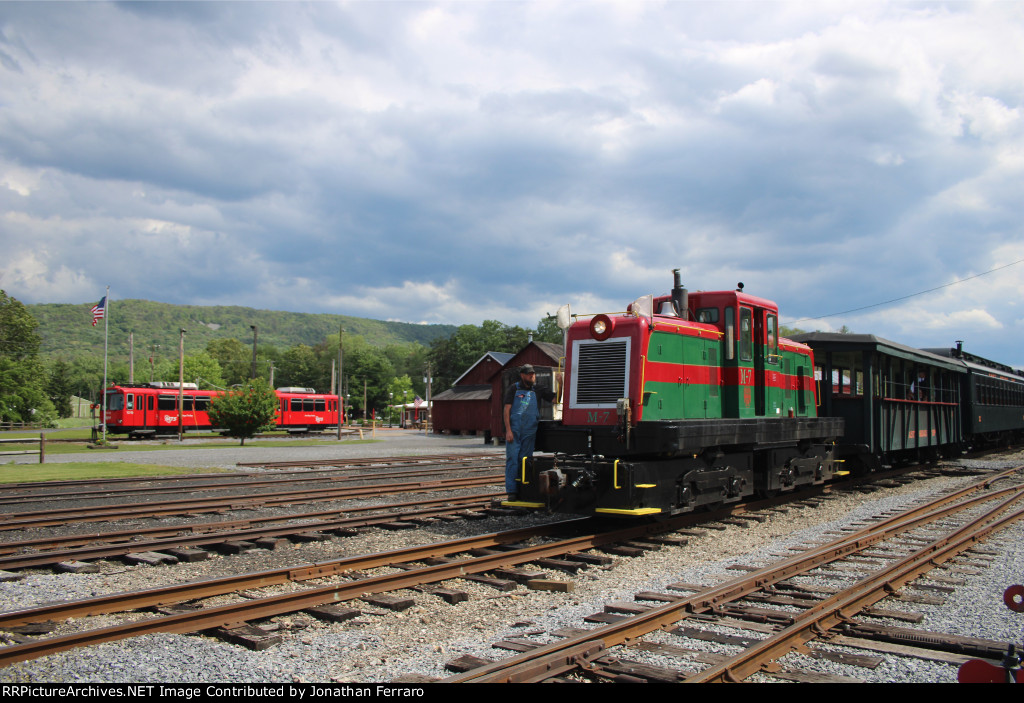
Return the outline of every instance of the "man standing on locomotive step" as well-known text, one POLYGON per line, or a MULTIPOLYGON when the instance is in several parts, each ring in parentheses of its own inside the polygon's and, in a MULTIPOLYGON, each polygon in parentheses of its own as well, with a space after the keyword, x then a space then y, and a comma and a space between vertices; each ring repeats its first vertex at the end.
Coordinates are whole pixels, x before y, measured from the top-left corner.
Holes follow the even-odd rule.
POLYGON ((505 394, 503 404, 503 412, 506 431, 506 459, 505 482, 509 500, 517 499, 516 474, 522 468, 523 457, 532 457, 539 418, 539 398, 550 403, 554 401, 555 395, 550 389, 535 387, 536 373, 532 365, 528 364, 520 368, 520 380, 509 387, 505 394))

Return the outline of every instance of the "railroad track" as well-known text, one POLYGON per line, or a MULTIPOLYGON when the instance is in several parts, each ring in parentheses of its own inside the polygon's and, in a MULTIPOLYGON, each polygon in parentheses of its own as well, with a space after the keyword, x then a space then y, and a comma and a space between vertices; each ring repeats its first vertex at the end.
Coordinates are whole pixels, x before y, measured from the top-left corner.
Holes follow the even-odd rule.
POLYGON ((184 515, 285 506, 306 503, 369 498, 398 493, 444 491, 495 485, 501 477, 496 472, 487 475, 467 478, 433 479, 406 482, 365 484, 356 486, 270 492, 253 494, 236 494, 210 498, 161 501, 157 503, 130 503, 113 505, 85 506, 30 512, 6 513, 0 526, 0 532, 60 525, 70 522, 100 522, 166 516, 184 515))
MULTIPOLYGON (((668 601, 656 606, 636 604, 631 616, 619 615, 616 622, 583 632, 495 663, 482 664, 448 680, 452 682, 538 682, 577 674, 600 680, 668 680, 694 682, 741 681, 766 667, 772 661, 828 633, 923 574, 987 538, 988 535, 1024 517, 1024 487, 1017 476, 1014 485, 970 498, 963 497, 1016 475, 1022 466, 999 473, 971 486, 749 574, 688 595, 646 594, 648 599, 668 601), (752 643, 737 655, 720 660, 699 672, 626 665, 613 649, 628 644, 636 648, 649 633, 664 630, 695 636, 680 625, 710 616, 726 616, 741 621, 753 609, 739 601, 780 588, 790 591, 790 605, 799 600, 800 587, 793 587, 791 579, 843 560, 850 561, 866 550, 878 550, 884 542, 973 510, 982 511, 939 536, 919 540, 910 554, 883 560, 879 569, 859 577, 853 585, 825 598, 808 597, 804 590, 804 608, 790 612, 776 611, 768 636, 752 643)), ((673 646, 660 646, 661 651, 673 651, 673 646)), ((757 617, 772 621, 763 611, 757 617)), ((875 553, 868 561, 880 561, 875 553)), ((677 654, 686 648, 676 646, 677 654)))
MULTIPOLYGON (((252 621, 383 592, 485 573, 503 567, 533 563, 633 539, 651 538, 656 534, 692 524, 695 516, 685 516, 673 522, 635 526, 612 532, 590 533, 512 549, 513 543, 550 536, 566 527, 562 524, 508 532, 371 555, 169 587, 0 614, 0 627, 8 628, 48 620, 63 620, 136 608, 185 602, 264 586, 324 578, 334 579, 334 583, 195 611, 136 621, 97 630, 67 634, 0 649, 0 666, 71 648, 153 632, 194 632, 220 627, 233 629, 252 621), (399 572, 352 579, 345 572, 389 566, 400 566, 399 572), (472 549, 490 550, 475 556, 459 556, 472 549), (493 549, 500 546, 508 550, 494 553, 493 549)), ((466 676, 475 679, 490 674, 497 680, 519 680, 520 672, 506 674, 508 665, 529 667, 535 674, 540 665, 542 679, 555 675, 551 660, 572 662, 573 667, 592 661, 616 642, 603 636, 599 648, 593 643, 597 635, 592 633, 578 643, 570 640, 553 650, 540 652, 542 663, 504 662, 466 676)), ((691 612, 692 608, 712 608, 727 597, 739 597, 755 587, 734 584, 689 600, 690 605, 671 603, 643 618, 662 628, 661 618, 691 612)), ((829 557, 820 556, 817 564, 851 554, 858 539, 845 537, 829 557)), ((805 554, 791 564, 777 582, 798 573, 797 567, 812 568, 805 554)), ((895 534, 911 529, 910 518, 891 519, 890 531, 895 534)), ((993 479, 987 479, 943 501, 949 503, 968 493, 980 490, 993 479)), ((936 520, 939 516, 933 504, 929 515, 919 521, 936 520)), ((752 582, 768 583, 763 576, 752 582)), ((632 632, 622 638, 637 637, 632 632)))
MULTIPOLYGON (((113 489, 101 488, 93 490, 73 489, 25 495, 5 496, 0 491, 0 505, 18 505, 66 500, 114 499, 122 497, 169 495, 259 488, 269 486, 280 487, 314 483, 335 484, 355 484, 384 479, 390 480, 437 476, 439 468, 435 466, 427 469, 376 471, 372 473, 353 473, 346 468, 344 475, 337 469, 323 469, 313 472, 302 472, 286 478, 277 477, 265 478, 266 474, 250 474, 261 478, 250 478, 246 480, 210 481, 203 483, 184 483, 173 485, 123 487, 113 489)), ((456 467, 444 466, 445 470, 454 469, 465 475, 494 475, 499 466, 495 463, 476 462, 472 464, 461 464, 456 467)))
POLYGON ((355 529, 401 522, 457 515, 486 508, 505 495, 504 491, 463 496, 354 507, 343 510, 297 513, 273 517, 136 529, 132 530, 10 542, 0 545, 0 570, 12 570, 60 565, 65 563, 122 557, 143 552, 158 560, 175 563, 180 558, 193 558, 190 554, 174 556, 178 551, 214 546, 237 545, 236 549, 244 549, 240 543, 276 538, 328 539, 331 534, 346 534, 355 529), (160 550, 173 550, 166 554, 160 550))
MULTIPOLYGON (((533 539, 565 528, 562 522, 523 530, 516 530, 363 556, 0 613, 0 630, 53 620, 62 620, 185 602, 254 588, 318 579, 392 565, 404 565, 429 559, 448 559, 442 564, 405 568, 395 574, 346 580, 340 583, 204 609, 198 611, 131 622, 119 625, 0 648, 0 667, 72 648, 156 632, 189 633, 218 627, 235 628, 246 622, 357 598, 370 593, 380 593, 484 572, 505 565, 524 563, 603 542, 595 535, 484 556, 450 559, 451 556, 476 549, 487 549, 533 539)), ((650 528, 633 528, 638 536, 650 528)))

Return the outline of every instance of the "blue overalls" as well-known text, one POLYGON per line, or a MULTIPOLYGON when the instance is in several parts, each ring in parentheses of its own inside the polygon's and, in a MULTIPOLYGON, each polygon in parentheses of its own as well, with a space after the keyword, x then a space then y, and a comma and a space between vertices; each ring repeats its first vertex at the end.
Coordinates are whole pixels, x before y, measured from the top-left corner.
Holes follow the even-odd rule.
POLYGON ((509 422, 513 435, 513 441, 506 443, 506 460, 505 481, 507 493, 518 493, 516 478, 521 469, 523 457, 532 457, 534 449, 539 417, 538 397, 534 389, 526 390, 517 381, 516 390, 510 407, 509 422))

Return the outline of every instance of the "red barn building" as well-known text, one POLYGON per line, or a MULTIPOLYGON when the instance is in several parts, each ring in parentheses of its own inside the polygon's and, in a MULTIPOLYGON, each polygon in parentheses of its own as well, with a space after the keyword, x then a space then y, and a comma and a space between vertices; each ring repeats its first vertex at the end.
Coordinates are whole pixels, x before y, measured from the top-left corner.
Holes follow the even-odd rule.
MULTIPOLYGON (((454 386, 433 398, 433 427, 435 432, 456 434, 467 433, 477 434, 482 432, 487 443, 493 437, 504 438, 504 424, 502 410, 502 399, 506 388, 519 379, 519 367, 531 363, 537 371, 538 384, 555 389, 554 373, 558 368, 563 353, 561 345, 542 342, 531 342, 516 354, 489 352, 483 356, 455 382, 454 386)), ((541 404, 542 418, 552 419, 552 408, 546 404, 541 404)))
POLYGON ((496 352, 487 352, 455 381, 453 387, 433 397, 432 402, 432 424, 435 433, 468 434, 484 433, 485 441, 489 440, 491 435, 491 406, 493 387, 492 382, 496 376, 500 378, 501 372, 505 365, 514 355, 510 353, 496 352))

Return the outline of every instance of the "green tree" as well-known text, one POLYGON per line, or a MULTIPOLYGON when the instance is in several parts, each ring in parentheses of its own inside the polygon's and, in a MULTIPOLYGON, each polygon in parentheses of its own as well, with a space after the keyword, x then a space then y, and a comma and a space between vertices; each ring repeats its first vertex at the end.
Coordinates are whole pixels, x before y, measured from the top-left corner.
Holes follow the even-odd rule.
MULTIPOLYGON (((358 409, 353 415, 361 417, 364 409, 364 381, 366 386, 366 399, 367 417, 373 408, 383 408, 388 399, 388 384, 397 373, 384 349, 370 346, 362 336, 345 333, 344 338, 344 362, 345 392, 349 394, 348 403, 358 409)), ((332 334, 314 349, 324 381, 314 387, 325 388, 329 385, 331 361, 338 359, 338 334, 332 334)))
MULTIPOLYGON (((70 370, 72 393, 95 403, 99 401, 103 377, 103 359, 90 356, 83 356, 71 360, 70 370)), ((158 375, 157 380, 161 380, 158 375)))
MULTIPOLYGON (((426 367, 429 349, 418 343, 410 344, 394 344, 386 346, 383 350, 385 355, 391 363, 398 377, 407 376, 411 379, 412 389, 416 393, 425 398, 425 385, 423 378, 426 367)), ((413 397, 412 392, 409 399, 413 397)))
POLYGON ((547 317, 542 319, 537 323, 537 327, 534 339, 537 341, 559 344, 563 344, 563 332, 557 325, 557 320, 553 317, 547 317))
POLYGON ((248 382, 240 389, 230 391, 212 400, 209 413, 212 424, 222 430, 229 436, 240 438, 240 445, 244 446, 245 439, 253 436, 258 432, 272 429, 278 406, 277 396, 264 379, 258 378, 248 382))
POLYGON ((47 393, 56 410, 58 417, 63 418, 71 417, 73 411, 71 403, 72 389, 71 366, 62 358, 58 358, 51 365, 47 380, 47 393))
POLYGON ((278 386, 286 386, 311 387, 323 391, 330 382, 324 383, 325 377, 322 367, 313 349, 305 344, 298 344, 287 350, 280 358, 276 364, 275 381, 278 386))
POLYGON ((250 377, 252 353, 237 338, 228 338, 226 339, 216 339, 209 342, 206 347, 206 352, 218 362, 221 368, 222 375, 227 385, 243 384, 250 377))
POLYGON ((31 315, 20 301, 7 295, 5 291, 0 290, 0 357, 18 361, 33 358, 38 356, 41 339, 37 331, 38 323, 31 315))
POLYGON ((28 422, 45 426, 53 426, 57 414, 46 390, 46 374, 38 355, 41 339, 36 331, 38 324, 21 302, 0 290, 0 418, 7 422, 28 422))
POLYGON ((220 363, 205 351, 193 355, 185 357, 183 363, 183 374, 185 382, 195 382, 201 389, 223 389, 226 385, 222 375, 220 363))
POLYGON ((432 344, 428 357, 433 366, 434 388, 435 393, 447 388, 487 351, 516 353, 528 344, 529 330, 516 326, 508 326, 496 320, 486 320, 480 326, 468 325, 460 326, 454 334, 445 339, 435 340, 432 344))

